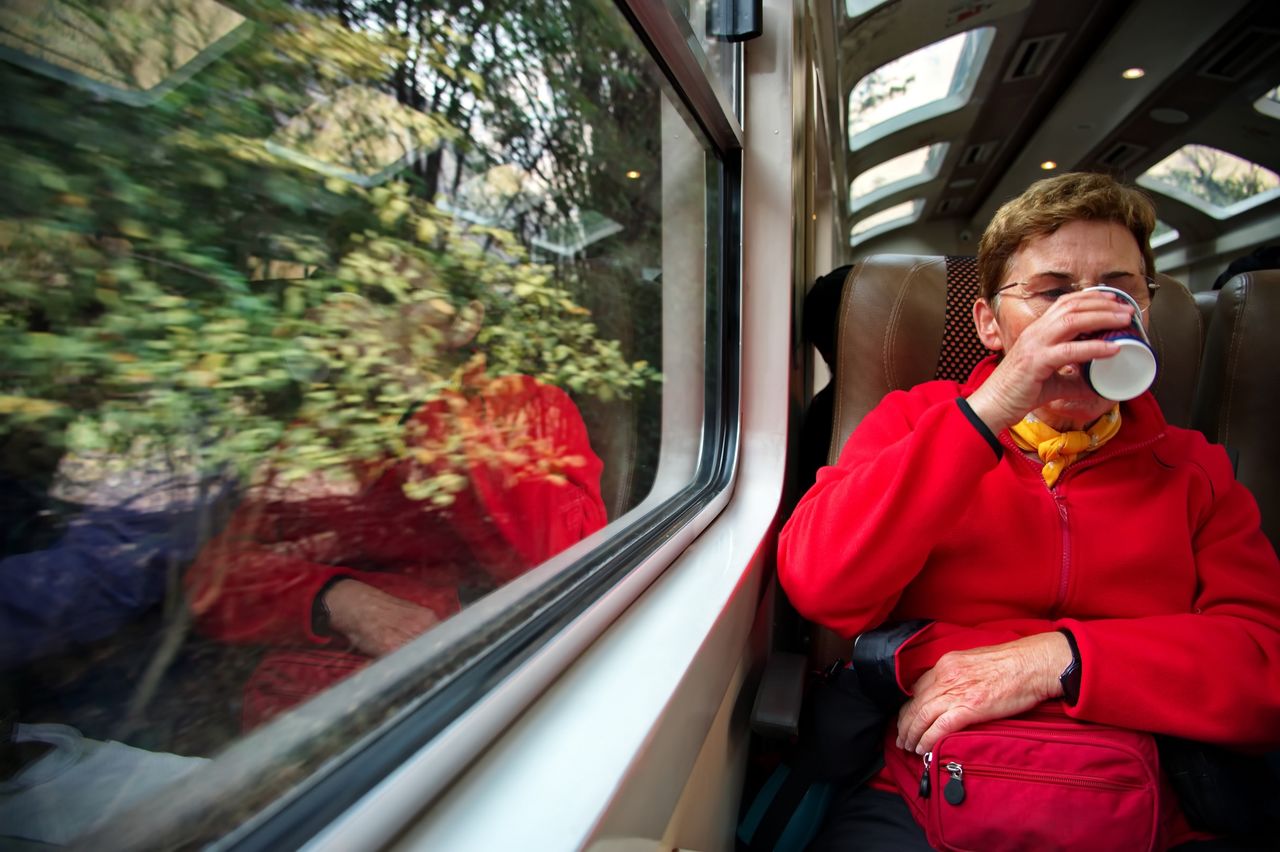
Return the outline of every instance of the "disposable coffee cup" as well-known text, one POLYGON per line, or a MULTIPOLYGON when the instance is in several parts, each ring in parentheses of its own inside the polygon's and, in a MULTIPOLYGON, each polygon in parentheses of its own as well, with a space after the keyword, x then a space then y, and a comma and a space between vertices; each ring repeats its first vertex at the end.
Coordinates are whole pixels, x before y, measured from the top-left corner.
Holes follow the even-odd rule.
POLYGON ((1152 385, 1157 373, 1156 358, 1141 320, 1141 312, 1136 302, 1128 293, 1116 288, 1101 285, 1086 289, 1110 294, 1133 307, 1133 316, 1128 327, 1092 334, 1091 338, 1113 341, 1119 345, 1119 351, 1111 356, 1095 359, 1083 365, 1084 377, 1094 391, 1103 398, 1118 402, 1129 400, 1138 397, 1152 385))

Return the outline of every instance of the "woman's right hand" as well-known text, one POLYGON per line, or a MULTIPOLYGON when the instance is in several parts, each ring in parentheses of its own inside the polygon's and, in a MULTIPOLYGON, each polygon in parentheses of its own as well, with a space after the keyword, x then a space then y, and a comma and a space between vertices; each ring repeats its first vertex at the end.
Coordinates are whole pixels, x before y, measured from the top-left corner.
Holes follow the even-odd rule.
POLYGON ((439 617, 429 609, 396 597, 358 580, 345 579, 336 583, 325 592, 324 602, 330 612, 330 628, 348 639, 357 651, 373 657, 378 657, 395 650, 420 635, 440 621, 439 617))
POLYGON ((1063 295, 1043 314, 1018 330, 1011 322, 1002 327, 1002 341, 1006 346, 1003 358, 981 387, 967 398, 970 407, 995 434, 1020 421, 1026 414, 1056 400, 1100 400, 1085 380, 1080 365, 1096 358, 1106 358, 1119 352, 1119 344, 1099 339, 1080 339, 1082 335, 1123 328, 1131 321, 1133 309, 1107 294, 1085 290, 1063 295))

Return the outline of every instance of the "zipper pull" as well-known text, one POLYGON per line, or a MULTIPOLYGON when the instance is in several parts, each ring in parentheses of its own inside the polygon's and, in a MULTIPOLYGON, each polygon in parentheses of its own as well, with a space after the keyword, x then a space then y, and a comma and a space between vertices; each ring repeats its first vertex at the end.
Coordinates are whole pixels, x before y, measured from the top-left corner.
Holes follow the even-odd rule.
POLYGON ((962 779, 963 773, 962 765, 956 762, 950 762, 945 765, 946 771, 951 775, 944 788, 944 798, 950 805, 959 806, 965 799, 965 792, 962 779))
POLYGON ((922 798, 929 798, 931 790, 929 771, 932 760, 932 753, 928 752, 923 757, 923 762, 924 766, 919 785, 919 796, 922 798))

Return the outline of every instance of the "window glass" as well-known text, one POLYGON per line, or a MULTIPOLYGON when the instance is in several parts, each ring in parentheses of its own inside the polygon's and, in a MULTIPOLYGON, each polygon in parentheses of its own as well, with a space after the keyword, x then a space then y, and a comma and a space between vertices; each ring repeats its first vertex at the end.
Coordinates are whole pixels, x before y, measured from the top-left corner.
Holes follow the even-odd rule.
POLYGON ((735 5, 732 0, 685 0, 681 4, 692 29, 707 59, 709 68, 731 104, 736 118, 741 119, 741 65, 742 57, 741 42, 728 41, 714 32, 713 13, 728 5, 735 5))
POLYGON ((1154 248, 1173 242, 1179 238, 1179 234, 1178 230, 1173 228, 1163 221, 1158 219, 1150 239, 1150 245, 1154 248))
POLYGON ((948 148, 948 143, 937 143, 933 145, 922 147, 879 164, 863 172, 852 182, 850 194, 852 208, 857 210, 873 192, 879 195, 903 189, 931 179, 936 175, 948 148))
POLYGON ((891 206, 855 222, 851 229, 851 244, 856 244, 870 237, 915 221, 923 205, 923 199, 915 199, 891 206))
POLYGON ((1280 194, 1280 176, 1268 169, 1224 151, 1204 145, 1186 145, 1155 165, 1137 179, 1139 185, 1171 195, 1219 219, 1228 218, 1280 194))
MULTIPOLYGON (((288 738, 313 742, 303 763, 268 767, 283 790, 368 730, 329 730, 326 715, 292 710, 344 681, 365 683, 433 640, 403 648, 422 632, 466 623, 469 609, 518 597, 588 564, 552 558, 640 506, 671 495, 690 482, 703 419, 708 282, 716 279, 719 168, 624 17, 610 5, 575 2, 276 2, 28 0, 0 7, 0 83, 7 100, 0 143, 0 348, 0 672, 0 713, 17 724, 0 772, 0 840, 63 844, 175 783, 197 784, 229 747, 244 761, 288 738)), ((369 727, 398 710, 361 702, 369 727)), ((488 639, 456 640, 478 655, 488 639)))
POLYGON ((850 149, 856 149, 903 127, 958 108, 967 102, 980 70, 994 32, 993 27, 984 27, 952 36, 889 62, 862 78, 851 91, 848 104, 848 130, 850 149))

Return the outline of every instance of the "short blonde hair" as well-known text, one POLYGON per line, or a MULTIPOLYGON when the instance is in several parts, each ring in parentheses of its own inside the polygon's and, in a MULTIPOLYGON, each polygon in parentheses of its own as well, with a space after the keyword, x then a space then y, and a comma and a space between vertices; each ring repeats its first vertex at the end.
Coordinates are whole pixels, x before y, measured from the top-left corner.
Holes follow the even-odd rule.
POLYGON ((1001 282, 1012 256, 1020 246, 1030 239, 1051 234, 1067 223, 1080 220, 1116 222, 1132 233, 1141 252, 1145 274, 1154 275, 1154 256, 1150 246, 1150 236, 1155 227, 1156 215, 1153 202, 1142 190, 1122 184, 1106 174, 1075 172, 1038 180, 1019 196, 1000 207, 982 235, 979 245, 977 261, 981 296, 990 303, 1001 282))

